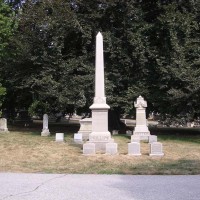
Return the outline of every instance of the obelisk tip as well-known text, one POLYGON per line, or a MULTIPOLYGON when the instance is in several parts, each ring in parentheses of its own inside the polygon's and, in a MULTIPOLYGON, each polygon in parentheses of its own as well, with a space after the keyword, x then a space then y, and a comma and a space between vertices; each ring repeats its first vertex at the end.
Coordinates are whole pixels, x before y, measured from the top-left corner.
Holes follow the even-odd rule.
POLYGON ((97 35, 97 37, 100 36, 102 37, 102 35, 100 31, 99 31, 97 35))

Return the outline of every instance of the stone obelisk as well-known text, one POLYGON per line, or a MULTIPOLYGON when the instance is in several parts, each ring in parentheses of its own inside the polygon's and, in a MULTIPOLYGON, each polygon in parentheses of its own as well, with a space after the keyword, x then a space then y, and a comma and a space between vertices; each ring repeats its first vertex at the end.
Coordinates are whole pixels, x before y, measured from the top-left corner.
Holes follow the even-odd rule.
POLYGON ((89 143, 91 143, 95 144, 95 151, 107 152, 106 151, 106 144, 109 143, 113 142, 113 139, 111 139, 111 135, 109 131, 108 130, 108 109, 110 108, 106 103, 105 91, 104 78, 104 66, 103 45, 103 38, 101 33, 99 32, 96 37, 96 47, 95 68, 95 94, 94 101, 90 108, 92 111, 92 132, 89 136, 89 143))

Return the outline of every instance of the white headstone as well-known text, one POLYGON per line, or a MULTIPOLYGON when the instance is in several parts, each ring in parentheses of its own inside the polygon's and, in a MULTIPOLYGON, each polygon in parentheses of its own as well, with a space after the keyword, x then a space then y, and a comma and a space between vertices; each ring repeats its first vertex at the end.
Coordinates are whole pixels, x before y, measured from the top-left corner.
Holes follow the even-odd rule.
POLYGON ((64 142, 64 133, 56 133, 56 142, 64 142))
POLYGON ((83 119, 82 119, 78 122, 80 122, 80 128, 78 132, 78 133, 82 134, 82 140, 86 140, 85 141, 89 139, 89 135, 92 131, 92 118, 85 118, 83 119))
POLYGON ((162 143, 158 142, 153 142, 155 143, 151 143, 150 146, 150 156, 163 156, 164 155, 163 150, 162 143))
POLYGON ((106 146, 106 154, 114 155, 118 154, 118 144, 116 143, 107 143, 106 146))
POLYGON ((141 155, 140 148, 140 143, 136 142, 131 142, 133 143, 128 143, 128 155, 139 156, 141 155))
POLYGON ((150 135, 149 138, 149 143, 157 142, 157 136, 155 135, 150 135))
POLYGON ((111 134, 108 130, 108 109, 111 109, 110 108, 106 103, 105 91, 104 80, 104 68, 103 47, 103 38, 101 33, 99 32, 96 37, 96 44, 95 75, 95 94, 94 101, 90 108, 92 111, 92 132, 89 136, 89 142, 94 143, 95 145, 95 150, 97 151, 101 151, 102 153, 106 153, 106 143, 109 143, 113 141, 111 138, 111 134))
POLYGON ((48 116, 49 115, 45 114, 43 116, 43 128, 41 134, 41 136, 49 136, 50 134, 48 127, 48 116))
POLYGON ((119 130, 113 130, 112 133, 112 135, 118 135, 119 130))
POLYGON ((83 142, 82 135, 81 133, 75 133, 74 136, 74 142, 77 143, 82 143, 83 142))
POLYGON ((95 154, 95 144, 93 143, 86 143, 84 144, 83 145, 83 155, 90 155, 95 154))
POLYGON ((131 138, 131 142, 140 142, 140 136, 136 135, 132 135, 131 138))
POLYGON ((0 118, 0 132, 9 132, 7 126, 7 119, 5 118, 0 118))
POLYGON ((147 103, 142 96, 139 96, 136 101, 135 103, 134 101, 134 105, 136 108, 136 126, 134 130, 133 135, 137 135, 141 137, 139 138, 142 140, 148 140, 148 137, 150 134, 148 127, 147 128, 146 111, 147 103))

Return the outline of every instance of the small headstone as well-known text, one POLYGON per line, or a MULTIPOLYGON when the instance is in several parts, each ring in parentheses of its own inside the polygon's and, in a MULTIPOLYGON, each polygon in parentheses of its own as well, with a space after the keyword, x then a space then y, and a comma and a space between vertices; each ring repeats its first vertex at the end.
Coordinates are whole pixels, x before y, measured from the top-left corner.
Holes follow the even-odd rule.
POLYGON ((83 145, 83 155, 91 155, 95 154, 95 144, 93 143, 86 143, 84 144, 83 145))
POLYGON ((64 133, 56 133, 56 142, 64 142, 64 133))
POLYGON ((149 138, 149 143, 157 142, 157 136, 155 135, 150 135, 149 138))
POLYGON ((128 130, 126 131, 126 135, 131 136, 132 135, 132 131, 128 130))
POLYGON ((131 142, 138 142, 139 144, 140 140, 140 136, 136 135, 132 135, 131 138, 131 142))
POLYGON ((106 146, 106 154, 114 155, 118 154, 118 144, 116 143, 107 143, 106 146))
POLYGON ((112 135, 118 135, 119 130, 113 130, 112 133, 112 135))
POLYGON ((75 133, 74 136, 74 142, 77 143, 82 143, 83 142, 82 138, 82 134, 80 133, 75 133))
POLYGON ((150 146, 150 156, 163 156, 164 155, 162 145, 162 143, 158 142, 153 142, 155 143, 151 143, 150 146))
POLYGON ((49 115, 45 114, 43 116, 43 128, 41 134, 41 136, 49 136, 50 134, 48 127, 48 116, 49 115))
POLYGON ((7 126, 7 119, 5 118, 0 118, 0 132, 9 132, 7 126))
POLYGON ((133 143, 128 143, 128 155, 140 156, 141 155, 140 148, 140 143, 136 142, 131 142, 133 143))

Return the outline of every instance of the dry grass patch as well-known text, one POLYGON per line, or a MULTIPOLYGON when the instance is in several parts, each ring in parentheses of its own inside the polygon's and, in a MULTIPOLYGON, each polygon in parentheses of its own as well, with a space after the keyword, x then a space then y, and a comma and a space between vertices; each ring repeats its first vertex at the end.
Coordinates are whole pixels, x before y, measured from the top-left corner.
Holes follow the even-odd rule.
POLYGON ((124 136, 115 136, 114 139, 118 143, 119 155, 111 156, 107 155, 97 154, 94 156, 86 156, 82 155, 82 145, 74 144, 72 133, 65 136, 66 143, 59 143, 55 142, 55 136, 45 137, 41 137, 39 132, 14 132, 14 131, 7 134, 0 134, 0 171, 5 172, 24 172, 47 173, 74 173, 107 174, 200 174, 200 136, 195 136, 194 140, 190 139, 194 136, 189 137, 190 140, 180 140, 176 137, 167 138, 163 136, 158 139, 163 143, 165 157, 149 157, 149 144, 144 142, 141 143, 141 148, 142 156, 139 157, 127 156, 128 146, 128 142, 130 142, 130 137, 124 136))

